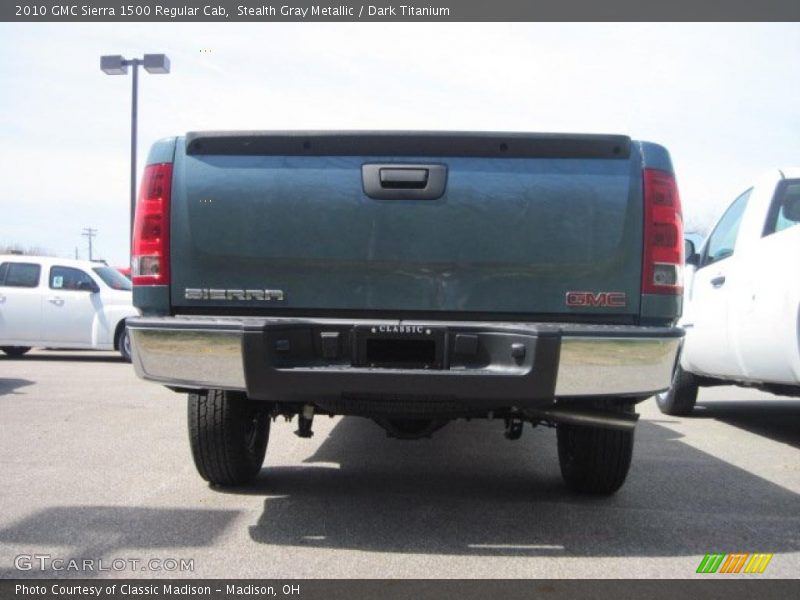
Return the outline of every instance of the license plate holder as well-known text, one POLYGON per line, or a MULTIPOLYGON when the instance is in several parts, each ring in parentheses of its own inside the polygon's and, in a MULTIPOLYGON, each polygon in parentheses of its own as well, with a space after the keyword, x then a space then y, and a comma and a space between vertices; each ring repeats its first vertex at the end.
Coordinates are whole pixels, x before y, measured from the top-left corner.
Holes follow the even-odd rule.
POLYGON ((369 325, 356 327, 354 337, 355 343, 354 366, 395 369, 444 369, 446 329, 428 326, 408 325, 369 325))

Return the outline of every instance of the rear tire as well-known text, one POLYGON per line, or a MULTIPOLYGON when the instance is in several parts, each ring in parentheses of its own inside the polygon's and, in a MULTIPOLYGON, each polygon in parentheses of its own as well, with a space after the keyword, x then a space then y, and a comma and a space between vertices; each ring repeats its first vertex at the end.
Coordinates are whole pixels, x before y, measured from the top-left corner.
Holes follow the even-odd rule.
POLYGON ((695 406, 698 393, 698 385, 696 379, 692 374, 685 371, 678 365, 675 371, 670 389, 665 392, 656 395, 656 403, 663 414, 674 416, 687 416, 691 414, 695 406))
POLYGON ((117 337, 117 348, 124 361, 131 362, 131 350, 129 334, 127 328, 123 325, 120 330, 117 337))
POLYGON ((269 414, 261 403, 249 400, 241 393, 219 390, 208 390, 188 395, 188 421, 191 450, 197 470, 201 477, 210 483, 221 486, 239 485, 251 481, 259 472, 263 464, 269 437, 270 425, 269 414))
MULTIPOLYGON (((559 463, 563 479, 570 490, 581 493, 609 495, 617 491, 625 481, 631 463, 634 439, 634 430, 627 431, 562 423, 557 425, 557 434, 559 463)), ((625 404, 604 404, 600 408, 607 411, 632 412, 632 406, 625 404)))
POLYGON ((31 350, 31 347, 17 346, 2 346, 0 349, 7 355, 11 357, 20 357, 22 356, 31 350))

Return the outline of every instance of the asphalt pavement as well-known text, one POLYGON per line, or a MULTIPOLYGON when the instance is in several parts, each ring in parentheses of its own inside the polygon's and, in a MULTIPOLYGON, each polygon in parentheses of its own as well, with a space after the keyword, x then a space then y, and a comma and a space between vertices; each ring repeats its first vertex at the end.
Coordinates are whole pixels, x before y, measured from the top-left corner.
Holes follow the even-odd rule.
POLYGON ((22 359, 0 358, 0 577, 53 577, 454 578, 692 577, 705 553, 761 552, 775 554, 763 575, 716 575, 712 577, 797 577, 800 572, 800 401, 733 387, 702 389, 696 414, 691 419, 662 416, 651 399, 640 405, 633 464, 625 486, 608 499, 575 495, 564 489, 559 472, 554 429, 527 426, 520 441, 505 440, 502 421, 455 422, 425 441, 390 440, 376 424, 362 418, 316 418, 312 440, 293 436, 296 423, 274 422, 264 470, 252 486, 228 490, 211 488, 195 472, 186 435, 186 397, 135 377, 132 367, 109 352, 64 352, 37 350, 22 359))

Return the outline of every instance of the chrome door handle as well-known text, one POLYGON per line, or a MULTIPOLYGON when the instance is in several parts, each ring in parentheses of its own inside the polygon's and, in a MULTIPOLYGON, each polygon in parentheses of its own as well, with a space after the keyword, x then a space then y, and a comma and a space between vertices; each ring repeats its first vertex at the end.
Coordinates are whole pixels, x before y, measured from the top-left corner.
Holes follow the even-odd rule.
POLYGON ((49 299, 49 303, 50 302, 56 305, 63 305, 64 301, 61 297, 53 297, 49 299))

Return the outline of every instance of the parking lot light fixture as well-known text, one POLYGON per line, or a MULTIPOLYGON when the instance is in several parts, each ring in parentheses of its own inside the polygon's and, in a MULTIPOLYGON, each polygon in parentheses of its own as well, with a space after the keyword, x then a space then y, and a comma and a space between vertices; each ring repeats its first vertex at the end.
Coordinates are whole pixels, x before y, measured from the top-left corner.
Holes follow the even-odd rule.
POLYGON ((132 244, 132 240, 136 201, 136 159, 137 137, 138 103, 138 67, 142 65, 149 74, 168 74, 170 70, 170 60, 165 54, 146 54, 141 58, 126 59, 120 55, 107 55, 101 56, 100 65, 101 70, 108 75, 127 75, 128 67, 132 67, 131 131, 131 163, 130 186, 130 216, 129 239, 129 251, 132 244))
POLYGON ((170 62, 168 58, 165 54, 145 54, 143 57, 143 65, 146 71, 152 74, 168 74, 170 71, 170 62))
POLYGON ((115 55, 111 56, 101 56, 101 70, 108 75, 122 75, 127 74, 127 65, 125 59, 119 55, 115 55))

